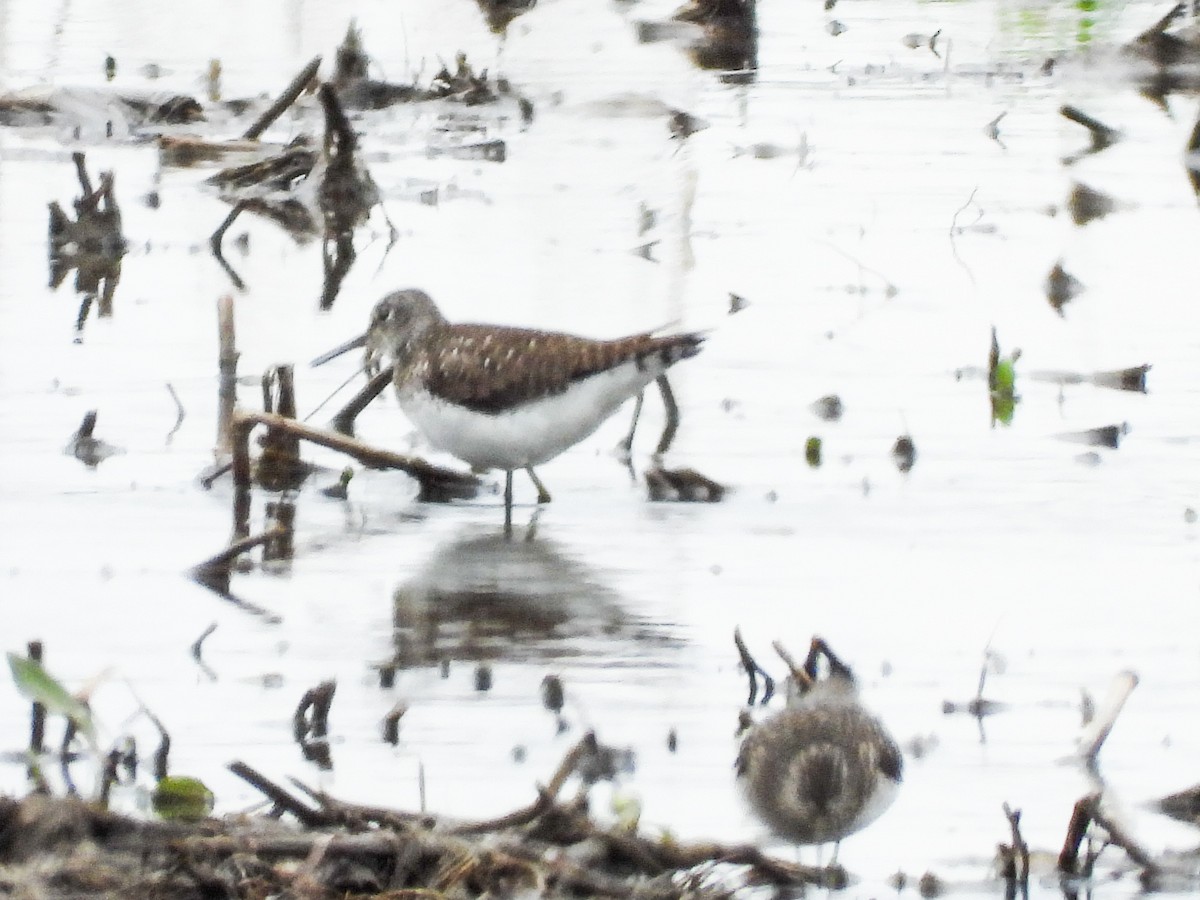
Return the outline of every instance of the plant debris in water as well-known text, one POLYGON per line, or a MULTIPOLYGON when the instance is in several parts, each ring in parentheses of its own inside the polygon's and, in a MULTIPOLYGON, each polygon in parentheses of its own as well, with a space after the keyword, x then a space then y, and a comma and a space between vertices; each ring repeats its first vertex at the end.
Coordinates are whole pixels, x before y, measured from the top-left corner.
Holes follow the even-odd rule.
POLYGON ((1075 225, 1082 226, 1108 215, 1116 209, 1116 202, 1111 196, 1081 183, 1076 182, 1073 187, 1068 199, 1068 210, 1075 225))
MULTIPOLYGON (((602 828, 589 815, 588 788, 595 780, 613 777, 623 754, 587 735, 567 752, 557 770, 529 806, 490 821, 457 822, 434 815, 345 803, 295 782, 304 798, 277 785, 241 762, 229 768, 274 801, 277 816, 208 818, 189 815, 149 822, 118 814, 72 796, 61 798, 35 793, 21 800, 0 798, 0 889, 36 896, 193 898, 199 895, 245 898, 276 896, 499 896, 556 897, 729 898, 737 882, 790 887, 816 882, 824 871, 776 860, 749 846, 690 844, 638 834, 636 801, 617 826, 602 828), (714 869, 720 862, 746 867, 741 874, 714 869), (579 786, 573 798, 559 799, 572 780, 579 786), (293 825, 277 817, 286 813, 297 822, 293 825)), ((212 802, 207 787, 192 778, 163 779, 156 795, 184 797, 192 814, 212 802)))
POLYGON ((1045 293, 1050 304, 1060 317, 1065 317, 1064 308, 1068 302, 1083 292, 1086 288, 1077 278, 1066 271, 1059 260, 1047 276, 1045 284, 1045 293))
POLYGON ((94 303, 98 303, 98 315, 103 318, 112 315, 115 292, 120 279, 122 259, 126 252, 127 244, 123 234, 121 212, 113 193, 114 177, 113 172, 101 172, 99 186, 93 188, 83 152, 74 152, 72 157, 80 187, 80 197, 73 202, 75 219, 71 218, 55 200, 49 203, 48 256, 51 288, 58 288, 73 269, 76 273, 75 290, 83 297, 76 323, 76 343, 81 342, 84 325, 94 303))
POLYGON ((757 0, 690 0, 672 15, 677 22, 691 23, 700 27, 702 37, 689 48, 694 63, 700 68, 714 70, 728 70, 752 73, 757 67, 758 32, 757 23, 757 0))

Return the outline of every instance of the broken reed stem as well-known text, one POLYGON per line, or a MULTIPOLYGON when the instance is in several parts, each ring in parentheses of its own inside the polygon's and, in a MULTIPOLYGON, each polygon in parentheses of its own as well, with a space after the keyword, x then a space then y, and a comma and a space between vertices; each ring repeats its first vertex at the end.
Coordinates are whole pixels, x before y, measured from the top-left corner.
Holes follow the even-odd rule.
POLYGON ((1118 716, 1131 693, 1138 683, 1138 677, 1133 671, 1125 670, 1114 676, 1104 700, 1088 728, 1080 738, 1079 758, 1087 762, 1094 763, 1118 716))
MULTIPOLYGON (((229 770, 265 795, 269 799, 281 810, 290 813, 307 828, 313 828, 329 824, 329 819, 323 812, 311 809, 247 764, 241 761, 235 760, 228 765, 229 770)), ((311 843, 312 837, 306 839, 311 843)))
POLYGON ((1090 876, 1091 859, 1083 872, 1078 867, 1079 849, 1093 821, 1107 833, 1109 843, 1122 849, 1136 865, 1140 866, 1145 874, 1152 876, 1160 872, 1160 867, 1150 854, 1127 833, 1122 826, 1101 810, 1101 792, 1092 792, 1076 802, 1069 822, 1065 841, 1057 862, 1058 870, 1063 874, 1086 877, 1090 876))
POLYGON ((232 419, 236 401, 236 384, 238 355, 236 344, 233 298, 227 294, 219 298, 217 305, 218 319, 218 369, 219 373, 218 418, 216 454, 218 459, 227 457, 233 452, 234 436, 232 432, 232 419))
POLYGON ((166 442, 169 444, 182 425, 186 416, 186 412, 175 389, 171 383, 167 382, 166 387, 176 407, 177 413, 177 417, 173 427, 167 435, 166 442))
POLYGON ((171 738, 161 721, 153 712, 143 706, 142 710, 160 734, 160 741, 153 757, 153 775, 157 781, 167 777, 169 770, 168 762, 171 745, 171 738))
POLYGON ((325 738, 328 733, 328 718, 336 688, 336 681, 330 680, 321 683, 305 692, 293 716, 293 730, 296 741, 303 741, 310 735, 314 738, 325 738))
POLYGON ((219 627, 215 621, 206 628, 191 646, 190 650, 193 658, 200 662, 201 659, 203 642, 219 627))
POLYGON ((1125 831, 1123 827, 1108 816, 1098 801, 1091 811, 1093 821, 1108 833, 1110 843, 1123 849, 1132 861, 1143 869, 1145 873, 1153 875, 1159 871, 1159 866, 1147 851, 1130 835, 1125 831))
POLYGON ((72 159, 75 166, 78 180, 80 185, 81 193, 80 201, 77 201, 77 211, 81 204, 87 201, 94 193, 86 168, 85 153, 77 151, 72 153, 72 159))
POLYGON ((597 744, 594 732, 589 732, 567 752, 545 788, 539 788, 537 799, 529 806, 495 819, 460 825, 449 830, 451 834, 466 835, 492 832, 529 823, 550 809, 566 781, 575 772, 584 756, 597 752, 597 744))
POLYGON ((240 413, 235 410, 233 423, 231 428, 233 476, 236 493, 243 491, 248 494, 252 486, 252 468, 249 444, 249 436, 256 422, 251 421, 245 421, 240 413))
POLYGON ((229 566, 232 561, 245 552, 276 539, 287 533, 281 528, 271 528, 259 534, 243 538, 233 542, 225 549, 193 567, 193 571, 205 571, 218 569, 229 566))
MULTIPOLYGON (((46 707, 41 703, 35 700, 31 707, 30 750, 33 754, 43 753, 44 743, 46 712, 46 707)), ((27 643, 28 657, 40 665, 42 661, 44 648, 41 640, 34 640, 27 643)))
POLYGON ((353 153, 357 147, 357 136, 338 99, 336 92, 331 84, 325 83, 319 86, 317 93, 325 114, 325 150, 330 156, 353 153), (336 151, 333 147, 336 138, 336 151))
POLYGON ((214 257, 229 277, 234 286, 240 291, 244 291, 246 286, 243 280, 224 257, 222 248, 223 238, 226 232, 233 222, 248 205, 248 200, 238 200, 226 217, 210 237, 210 249, 214 257))
MULTIPOLYGON (((293 434, 269 427, 262 440, 257 469, 258 484, 270 490, 284 490, 300 486, 308 473, 308 468, 300 459, 300 438, 293 434)), ((296 409, 293 368, 289 363, 270 367, 264 374, 262 380, 264 407, 267 412, 290 419, 295 419, 296 409)))
POLYGON ((290 107, 316 76, 322 59, 319 55, 311 60, 293 79, 279 96, 242 135, 245 140, 256 140, 286 109, 290 107))
POLYGON ((1005 816, 1010 826, 1012 843, 1010 847, 1013 858, 1014 866, 1012 876, 1016 883, 1022 887, 1027 887, 1029 872, 1029 849, 1020 831, 1020 824, 1021 810, 1012 810, 1006 801, 1002 807, 1005 816))
POLYGON ((235 443, 234 448, 234 477, 236 485, 249 487, 251 482, 248 442, 249 433, 257 425, 263 425, 345 454, 370 467, 399 469, 421 479, 429 479, 466 486, 478 485, 478 480, 475 476, 435 466, 419 458, 375 448, 346 436, 326 431, 275 414, 237 411, 234 416, 235 443))
POLYGON ((788 668, 797 688, 802 691, 806 691, 812 684, 814 679, 808 673, 803 666, 799 665, 781 641, 777 640, 772 642, 772 647, 788 668))
POLYGON ((750 687, 747 705, 753 707, 757 696, 757 675, 762 677, 764 684, 764 691, 761 703, 765 706, 773 695, 775 688, 775 682, 768 673, 761 668, 748 649, 743 639, 739 628, 735 626, 734 637, 734 642, 739 654, 740 660, 748 676, 750 687))
MULTIPOLYGON (((394 366, 385 366, 382 370, 374 374, 363 388, 340 410, 332 417, 331 424, 333 430, 348 436, 354 437, 354 419, 392 382, 394 375, 394 366)), ((311 419, 334 395, 330 395, 306 416, 305 420, 311 419)), ((340 387, 336 389, 335 393, 356 376, 357 372, 340 387)))
POLYGON ((834 653, 826 641, 819 636, 814 636, 811 643, 809 653, 804 666, 805 671, 812 679, 816 679, 818 672, 818 661, 820 656, 824 656, 829 666, 830 674, 852 678, 852 670, 839 656, 834 653))

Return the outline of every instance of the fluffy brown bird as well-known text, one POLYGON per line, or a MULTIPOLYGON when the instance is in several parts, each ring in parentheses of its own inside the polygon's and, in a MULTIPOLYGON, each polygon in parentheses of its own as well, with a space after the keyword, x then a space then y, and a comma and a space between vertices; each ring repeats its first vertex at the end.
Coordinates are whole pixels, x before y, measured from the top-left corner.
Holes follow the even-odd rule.
POLYGON ((750 730, 743 742, 736 763, 736 777, 752 810, 777 836, 796 845, 835 843, 869 825, 891 805, 901 780, 903 759, 897 746, 880 721, 861 706, 852 674, 846 667, 835 667, 827 677, 814 681, 783 710, 750 730))

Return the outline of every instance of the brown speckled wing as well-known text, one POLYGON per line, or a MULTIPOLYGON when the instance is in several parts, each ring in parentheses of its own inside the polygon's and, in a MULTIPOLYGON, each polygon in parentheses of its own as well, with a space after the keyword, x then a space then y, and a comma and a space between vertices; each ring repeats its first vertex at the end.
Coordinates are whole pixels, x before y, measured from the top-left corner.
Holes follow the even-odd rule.
POLYGON ((436 353, 427 358, 426 385, 431 392, 473 410, 493 414, 566 390, 572 383, 631 360, 646 361, 657 353, 665 367, 697 353, 704 336, 692 333, 658 337, 646 333, 610 341, 599 341, 561 333, 481 325, 460 324, 450 326, 440 337, 436 353))

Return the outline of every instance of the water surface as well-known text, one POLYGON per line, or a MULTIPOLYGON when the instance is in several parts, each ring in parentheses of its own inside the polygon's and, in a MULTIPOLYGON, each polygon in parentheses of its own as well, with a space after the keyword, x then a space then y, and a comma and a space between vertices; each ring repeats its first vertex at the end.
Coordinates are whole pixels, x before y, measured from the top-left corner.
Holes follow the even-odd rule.
MULTIPOLYGON (((216 439, 216 297, 233 289, 206 246, 228 209, 201 183, 213 169, 161 169, 154 144, 57 127, 0 130, 0 539, 7 649, 45 639, 50 668, 74 687, 110 669, 94 703, 110 737, 128 728, 152 745, 137 697, 173 731, 173 769, 205 779, 227 812, 259 800, 223 767, 237 757, 280 779, 292 773, 345 799, 415 808, 420 763, 431 809, 465 817, 491 817, 527 803, 583 727, 635 751, 644 826, 689 838, 767 840, 734 795, 734 729, 747 689, 730 640, 735 625, 773 670, 772 639, 802 649, 819 632, 859 671, 865 699, 906 747, 921 739, 894 809, 840 850, 867 897, 894 871, 930 871, 988 894, 992 848, 1009 837, 1000 804, 1018 807, 1030 846, 1056 853, 1086 779, 1070 764, 1083 689, 1098 697, 1124 668, 1141 678, 1100 758, 1137 836, 1154 850, 1195 845, 1194 834, 1143 809, 1145 801, 1196 782, 1198 691, 1195 492, 1199 344, 1192 305, 1198 218, 1182 159, 1195 103, 1172 96, 1165 111, 1137 94, 1109 54, 1163 12, 1142 2, 1081 17, 1072 7, 988 2, 760 4, 760 76, 741 86, 696 69, 678 46, 636 43, 634 21, 669 16, 672 4, 545 1, 496 40, 471 3, 406 3, 140 4, 0 4, 0 85, 102 85, 105 53, 118 60, 118 86, 194 92, 211 57, 221 58, 226 97, 275 92, 315 53, 329 58, 354 14, 382 78, 425 73, 457 52, 509 78, 536 106, 534 125, 498 123, 509 148, 504 164, 427 157, 434 108, 400 108, 356 117, 365 156, 401 238, 390 252, 381 215, 357 235, 358 260, 331 312, 319 313, 320 244, 298 246, 271 223, 241 218, 249 250, 228 253, 249 287, 235 296, 241 374, 308 359, 363 328, 370 305, 387 291, 412 284, 431 292, 451 318, 538 326, 606 337, 659 326, 712 329, 703 354, 672 372, 684 422, 667 464, 693 467, 731 488, 722 504, 656 504, 612 455, 627 414, 539 471, 556 498, 531 527, 533 488, 518 479, 517 541, 502 540, 499 495, 443 506, 416 503, 414 484, 398 473, 360 471, 345 503, 318 496, 345 462, 324 450, 308 454, 329 469, 297 497, 295 560, 233 576, 233 592, 277 616, 273 622, 228 604, 186 578, 186 569, 221 549, 231 533, 231 485, 198 486, 216 439), (45 203, 76 196, 70 149, 86 150, 90 170, 113 169, 130 243, 111 317, 90 317, 76 343, 77 295, 46 287, 45 203), (291 741, 290 715, 305 688, 336 678, 331 772, 316 771, 291 741), (993 326, 1005 352, 1021 348, 1012 425, 992 424, 986 384, 966 371, 985 366, 993 326), (1035 371, 1085 373, 1151 363, 1146 394, 1035 380, 1035 371), (1002 658, 985 691, 1011 708, 983 724, 941 714, 942 702, 973 697, 986 647, 1002 658), (61 451, 87 410, 98 410, 97 435, 125 449, 92 470, 61 451), (1114 148, 1064 167, 1088 135, 1057 112, 1068 102, 1123 132, 1114 148), (1119 210, 1082 228, 1063 209, 1076 179, 1115 196, 1119 210), (1057 260, 1088 287, 1058 315, 1044 297, 1045 277, 1057 260), (540 705, 539 683, 550 672, 567 684, 566 734, 540 705), (1062 440, 1061 434, 1127 424, 1117 450, 1062 440), (670 109, 699 115, 709 126, 682 142, 669 138, 670 109), (396 748, 381 742, 380 719, 400 699, 409 705, 396 748), (817 419, 809 404, 832 392, 846 405, 840 422, 817 419), (902 475, 890 453, 899 435, 912 435, 917 462, 902 475), (215 679, 194 664, 187 647, 214 621, 203 655, 215 679), (902 38, 941 29, 941 57, 902 38), (379 687, 378 665, 403 664, 394 688, 379 687), (822 437, 823 465, 805 464, 805 441, 822 437), (478 662, 492 666, 492 690, 474 690, 478 662), (150 62, 168 71, 153 83, 139 69, 150 62), (178 431, 169 382, 187 413, 178 431), (730 291, 749 303, 729 316, 730 291)), ((383 446, 424 451, 388 395, 360 417, 359 435, 383 446)), ((350 374, 350 365, 296 371, 302 409, 312 408, 350 374)), ((13 690, 0 691, 5 747, 24 745, 27 708, 13 690)), ((651 395, 632 461, 640 474, 655 441, 661 408, 651 395)), ((311 107, 272 128, 276 141, 319 126, 311 107)), ((246 125, 214 114, 210 130, 233 136, 246 125)), ((257 493, 251 522, 259 530, 269 496, 257 493)))

